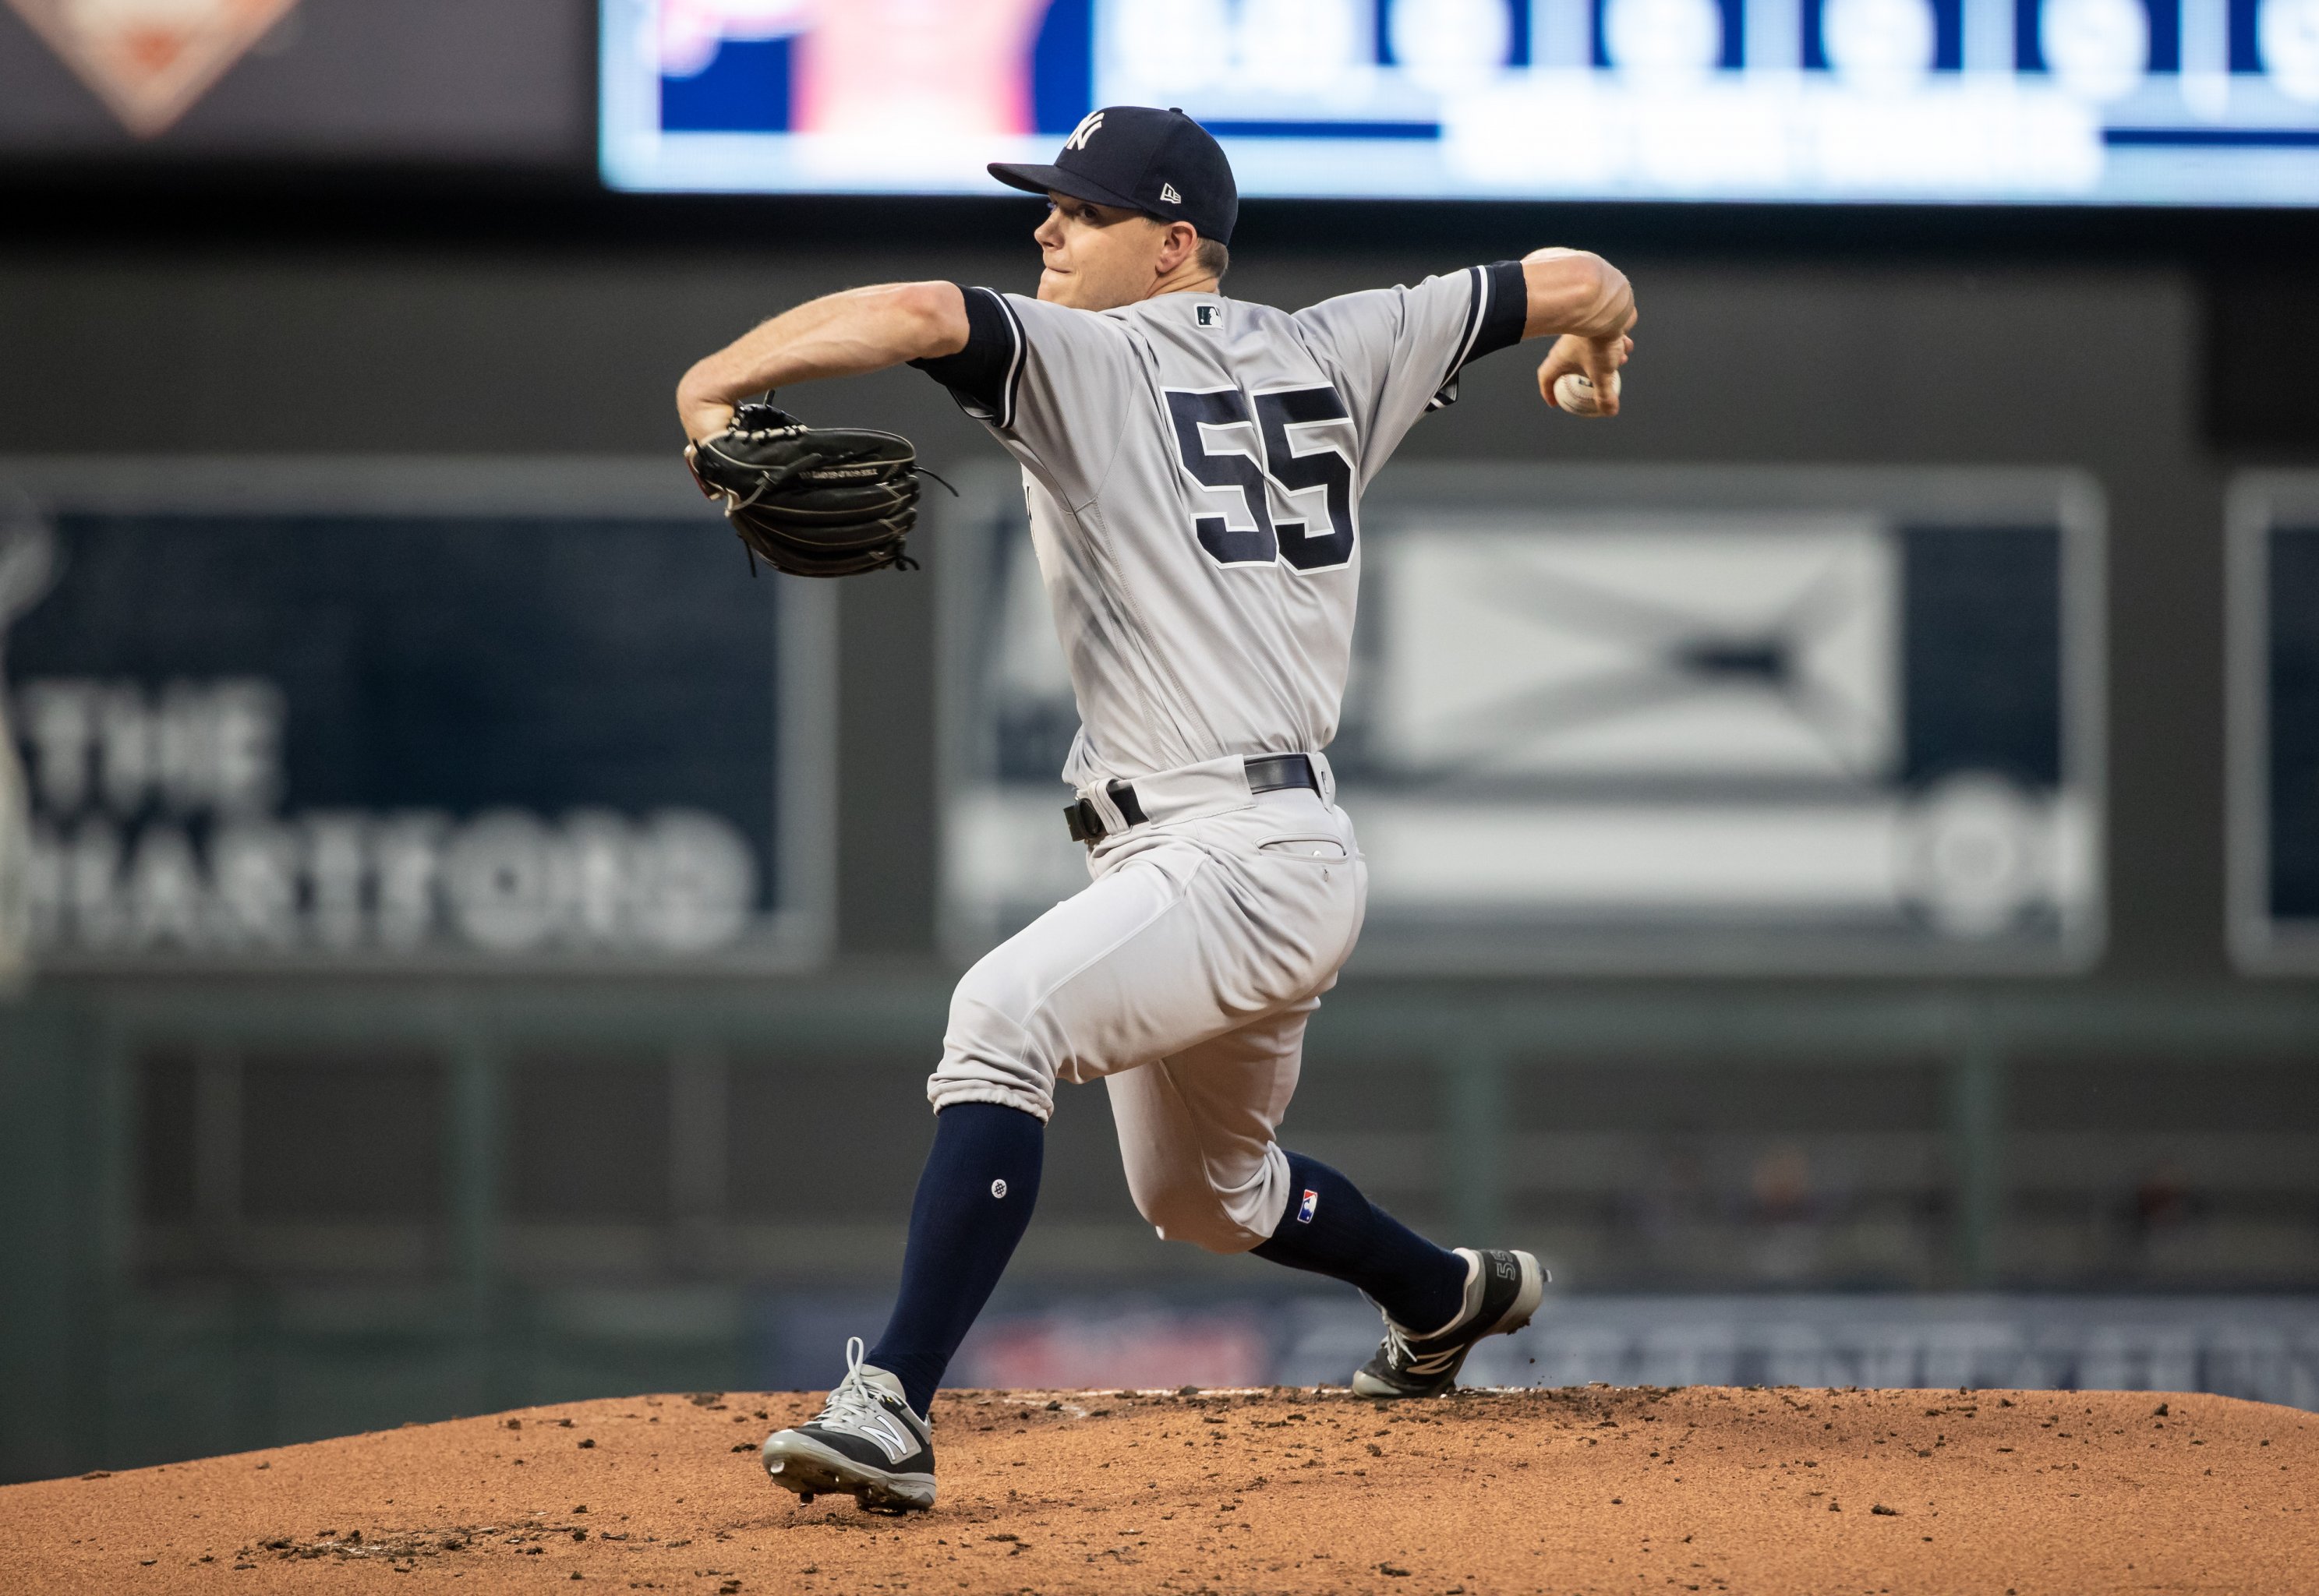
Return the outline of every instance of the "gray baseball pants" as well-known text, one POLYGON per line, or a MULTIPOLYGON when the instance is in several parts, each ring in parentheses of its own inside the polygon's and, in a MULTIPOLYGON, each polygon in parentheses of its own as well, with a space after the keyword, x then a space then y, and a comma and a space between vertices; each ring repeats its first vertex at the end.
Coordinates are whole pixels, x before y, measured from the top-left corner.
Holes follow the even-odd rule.
POLYGON ((1056 1081, 1106 1081, 1131 1192, 1140 1213, 1163 1236, 1227 1254, 1261 1245, 1279 1224, 1289 1197, 1286 1159, 1273 1138, 1297 1083, 1306 1023, 1358 939, 1367 876, 1349 816, 1308 788, 1247 795, 1243 778, 1239 807, 1182 820, 1152 822, 1107 835, 1089 851, 1092 882, 986 955, 962 978, 952 999, 943 1058, 927 1087, 936 1111, 957 1103, 994 1102, 1048 1119, 1056 1081))

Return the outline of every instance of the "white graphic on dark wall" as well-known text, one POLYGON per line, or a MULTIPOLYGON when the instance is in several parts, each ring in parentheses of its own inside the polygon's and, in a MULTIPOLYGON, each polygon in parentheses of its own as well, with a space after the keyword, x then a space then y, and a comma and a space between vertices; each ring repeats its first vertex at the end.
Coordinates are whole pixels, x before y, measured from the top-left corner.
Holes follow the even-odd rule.
MULTIPOLYGON (((11 978, 23 970, 30 938, 32 865, 29 802, 25 775, 12 736, 5 696, 0 696, 0 980, 11 978)), ((45 596, 56 572, 55 539, 48 526, 28 505, 0 500, 0 681, 5 681, 5 649, 8 627, 45 596)))
MULTIPOLYGON (((1362 955, 1372 969, 1803 969, 2074 968, 2099 943, 2101 813, 2087 597, 2098 574, 2099 502, 2062 479, 1909 473, 1557 472, 1551 483, 1527 472, 1412 467, 1419 478, 1390 478, 1365 504, 1362 624, 1339 735, 1327 751, 1370 870, 1362 955)), ((952 786, 945 792, 947 935, 969 959, 1084 880, 1085 859, 1053 822, 1054 780, 1079 717, 1036 564, 1014 528, 1012 485, 994 478, 988 555, 961 560, 957 607, 952 786)))
POLYGON ((32 821, 27 899, 35 949, 99 952, 411 952, 451 946, 509 954, 564 950, 691 954, 724 947, 742 936, 753 915, 760 871, 752 844, 726 819, 700 810, 669 807, 641 817, 583 807, 555 817, 509 807, 463 818, 434 809, 312 808, 282 814, 287 716, 282 691, 264 677, 240 676, 144 683, 59 677, 29 679, 14 692, 13 722, 29 769, 32 821))

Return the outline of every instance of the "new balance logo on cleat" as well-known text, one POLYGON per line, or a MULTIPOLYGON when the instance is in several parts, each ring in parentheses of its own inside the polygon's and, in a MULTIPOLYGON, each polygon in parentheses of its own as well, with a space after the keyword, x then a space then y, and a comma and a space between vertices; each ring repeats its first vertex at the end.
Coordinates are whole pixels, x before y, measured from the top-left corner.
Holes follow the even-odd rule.
POLYGON ((1549 1277, 1532 1255, 1519 1250, 1495 1249, 1480 1252, 1459 1248, 1458 1254, 1468 1261, 1464 1309, 1448 1327, 1419 1339, 1387 1317, 1385 1336, 1375 1356, 1354 1375, 1350 1386, 1355 1394, 1385 1399, 1440 1395, 1453 1387, 1466 1357, 1475 1344, 1493 1334, 1510 1333, 1527 1325, 1539 1303, 1549 1277))
POLYGON ((881 1411, 865 1418, 857 1428, 857 1432, 868 1438, 885 1452, 889 1462, 898 1463, 919 1448, 916 1439, 906 1432, 891 1415, 881 1411))
POLYGON ((821 1492, 853 1493, 865 1509, 897 1511, 933 1507, 935 1494, 929 1424, 909 1409, 899 1381, 890 1373, 862 1363, 862 1341, 855 1337, 847 1342, 848 1372, 813 1421, 773 1433, 763 1442, 761 1457, 771 1481, 808 1501, 821 1492))

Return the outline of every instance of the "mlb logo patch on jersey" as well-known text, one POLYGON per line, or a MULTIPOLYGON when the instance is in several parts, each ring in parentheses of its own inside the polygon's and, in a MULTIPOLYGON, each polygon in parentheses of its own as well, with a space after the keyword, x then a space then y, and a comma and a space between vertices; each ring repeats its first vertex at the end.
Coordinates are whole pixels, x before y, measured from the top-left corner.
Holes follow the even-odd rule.
POLYGON ((1299 1223, 1310 1223, 1314 1217, 1319 1201, 1319 1195, 1315 1189, 1304 1189, 1296 1217, 1299 1223))
POLYGON ((1196 323, 1202 328, 1210 328, 1217 325, 1220 318, 1220 306, 1209 303, 1202 303, 1196 307, 1196 323))

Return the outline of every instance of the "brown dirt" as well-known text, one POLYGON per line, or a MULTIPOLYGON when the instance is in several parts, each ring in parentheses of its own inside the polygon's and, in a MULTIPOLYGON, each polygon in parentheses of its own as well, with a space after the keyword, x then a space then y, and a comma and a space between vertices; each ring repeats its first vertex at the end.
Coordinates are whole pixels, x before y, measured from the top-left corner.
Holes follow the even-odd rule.
POLYGON ((763 1479, 753 1453, 766 1430, 814 1411, 804 1395, 663 1396, 555 1406, 174 1465, 0 1489, 0 1591, 47 1592, 542 1591, 582 1586, 696 1593, 936 1591, 1505 1591, 1915 1592, 2285 1591, 2319 1588, 2319 1416, 2223 1398, 2127 1393, 1594 1389, 1480 1393, 1383 1409, 1341 1393, 952 1393, 936 1406, 941 1507, 904 1519, 866 1514, 844 1497, 803 1505, 763 1479))

